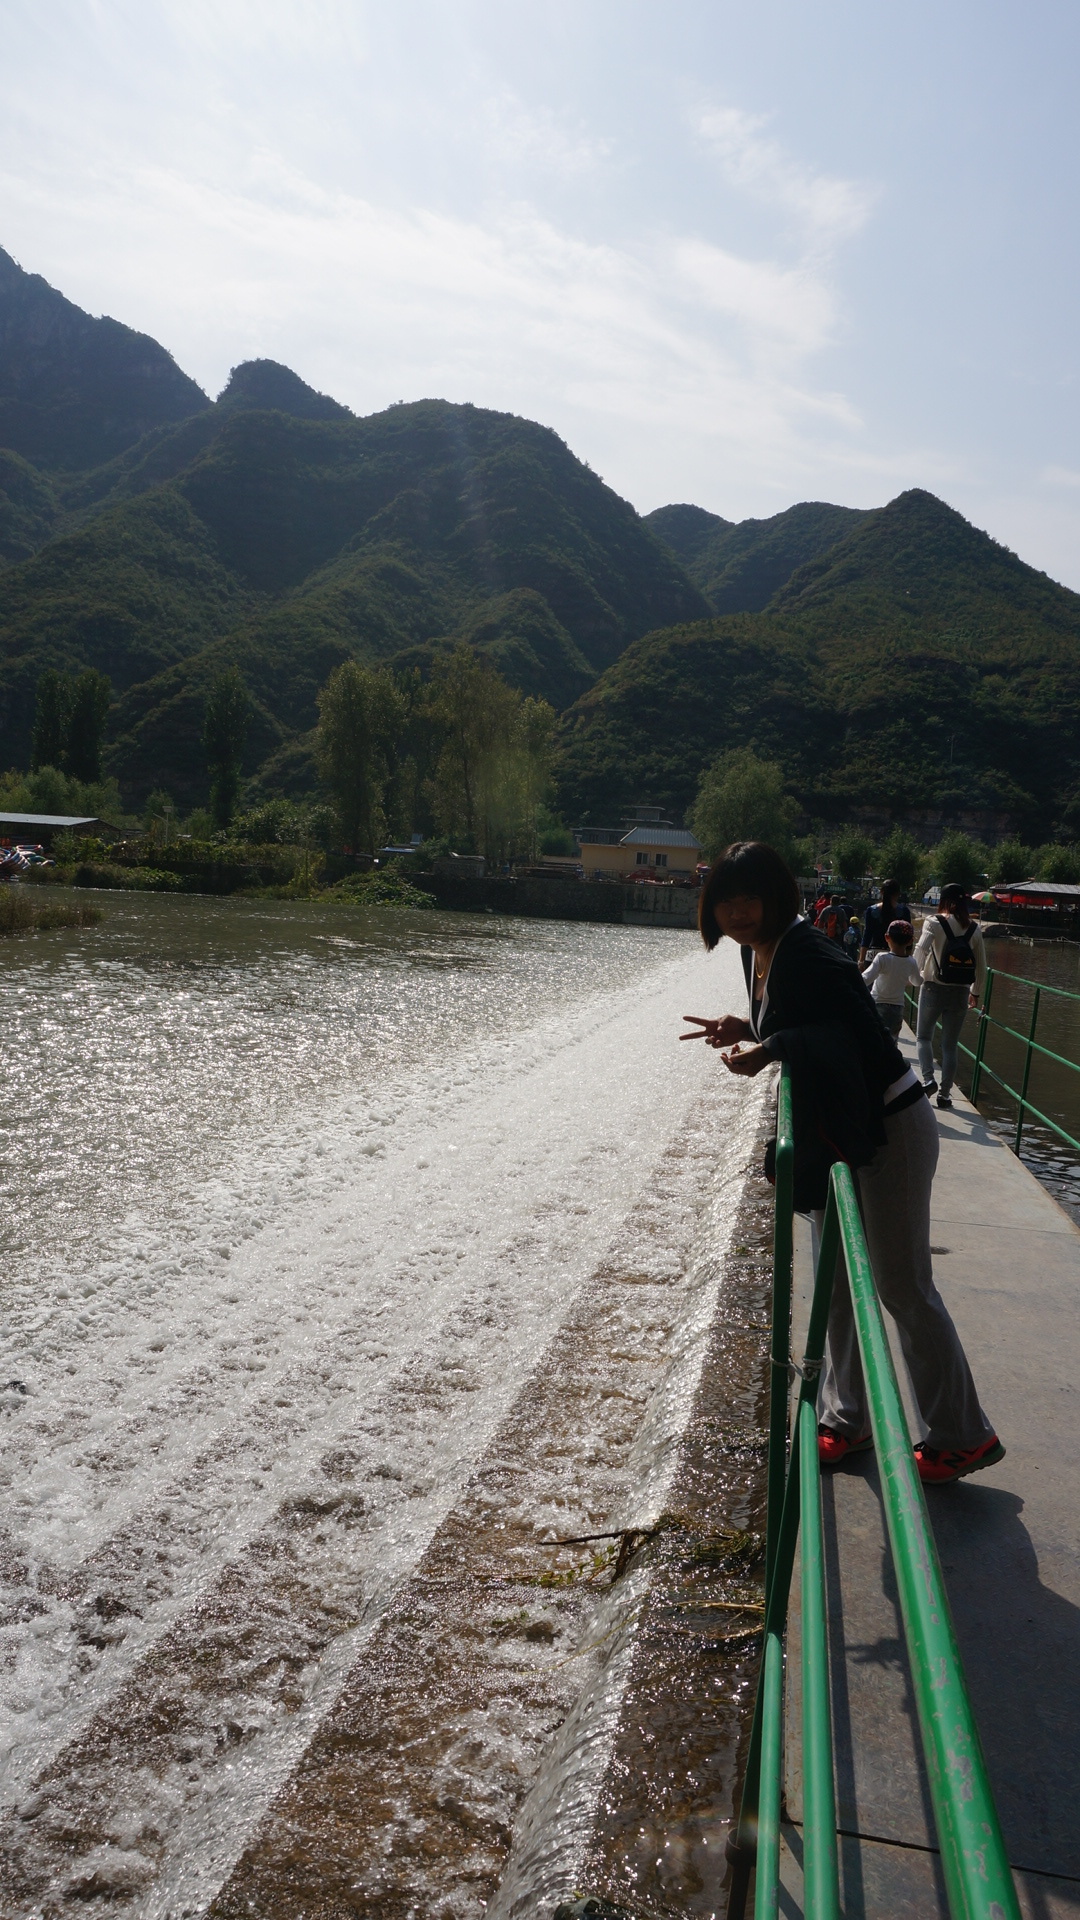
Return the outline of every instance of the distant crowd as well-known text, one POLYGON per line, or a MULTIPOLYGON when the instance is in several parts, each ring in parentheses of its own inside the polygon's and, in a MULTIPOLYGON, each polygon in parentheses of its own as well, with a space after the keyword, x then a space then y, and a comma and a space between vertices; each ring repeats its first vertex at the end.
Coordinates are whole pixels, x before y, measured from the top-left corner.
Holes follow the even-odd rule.
POLYGON ((885 880, 878 903, 869 907, 861 921, 839 893, 821 893, 813 905, 812 922, 859 966, 884 1025, 894 1038, 900 1034, 906 993, 918 991, 916 1034, 920 1073, 926 1093, 936 1095, 939 1108, 951 1108, 960 1034, 968 1010, 976 1005, 985 983, 986 961, 981 927, 972 914, 970 897, 960 885, 947 885, 940 894, 940 912, 926 917, 916 946, 909 904, 902 898, 899 882, 885 880), (941 1029, 941 1080, 939 1085, 934 1076, 933 1038, 938 1025, 941 1029))

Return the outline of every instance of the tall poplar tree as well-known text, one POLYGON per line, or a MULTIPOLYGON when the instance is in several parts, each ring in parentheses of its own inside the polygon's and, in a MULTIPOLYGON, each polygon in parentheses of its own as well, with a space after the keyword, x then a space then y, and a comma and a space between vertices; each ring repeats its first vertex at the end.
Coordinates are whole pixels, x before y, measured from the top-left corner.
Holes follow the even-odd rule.
POLYGON ((353 851, 375 851, 385 832, 385 802, 394 750, 406 719, 405 702, 388 670, 368 668, 351 659, 336 667, 319 696, 318 762, 322 776, 333 796, 344 845, 353 851))
POLYGON ((92 667, 78 674, 72 687, 67 727, 65 770, 73 778, 85 784, 98 784, 102 778, 101 751, 105 722, 112 695, 111 683, 107 676, 92 667))
POLYGON ((71 699, 71 684, 68 676, 48 667, 40 675, 37 682, 35 712, 31 756, 31 769, 36 772, 45 766, 61 770, 66 758, 71 699))
POLYGON ((243 753, 250 721, 251 705, 247 689, 239 668, 234 665, 220 672, 212 682, 205 702, 203 735, 210 780, 210 809, 216 828, 227 831, 235 814, 239 790, 243 753))
POLYGON ((465 840, 495 863, 517 852, 535 855, 536 812, 550 785, 555 713, 544 700, 524 699, 482 655, 463 643, 436 664, 431 691, 432 711, 443 729, 444 743, 434 782, 437 817, 443 830, 465 840))

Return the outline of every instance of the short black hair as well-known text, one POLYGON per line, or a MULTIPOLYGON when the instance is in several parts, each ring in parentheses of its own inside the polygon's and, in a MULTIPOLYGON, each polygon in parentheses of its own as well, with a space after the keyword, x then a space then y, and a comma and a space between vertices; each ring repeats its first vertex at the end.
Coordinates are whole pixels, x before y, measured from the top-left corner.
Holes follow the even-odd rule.
POLYGON ((764 907, 763 932, 767 939, 776 939, 798 915, 801 909, 801 897, 797 881, 781 855, 768 845, 755 841, 735 842, 715 860, 706 877, 699 900, 698 922, 703 941, 709 949, 715 948, 722 936, 715 917, 716 903, 742 896, 761 899, 764 907))

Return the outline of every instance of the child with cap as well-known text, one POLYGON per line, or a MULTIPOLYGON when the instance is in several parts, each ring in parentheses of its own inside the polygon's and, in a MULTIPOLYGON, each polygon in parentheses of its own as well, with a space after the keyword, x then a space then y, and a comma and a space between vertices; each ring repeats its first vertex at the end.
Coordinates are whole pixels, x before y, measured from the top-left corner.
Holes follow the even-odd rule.
POLYGON ((870 990, 878 1012, 889 1033, 895 1038, 899 1035, 903 1018, 904 990, 921 984, 920 970, 912 956, 913 931, 909 922, 898 919, 891 921, 886 930, 887 949, 875 955, 863 972, 863 978, 870 990))

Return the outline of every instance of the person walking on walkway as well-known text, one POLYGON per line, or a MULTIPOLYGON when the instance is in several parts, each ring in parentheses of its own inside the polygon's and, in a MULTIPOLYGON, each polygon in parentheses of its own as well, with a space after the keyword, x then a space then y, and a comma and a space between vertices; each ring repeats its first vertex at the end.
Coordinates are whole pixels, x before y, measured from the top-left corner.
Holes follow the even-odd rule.
POLYGON ((919 985, 922 976, 912 955, 913 931, 910 922, 899 919, 892 922, 887 929, 887 950, 883 953, 877 953, 863 972, 862 976, 886 1029, 895 1040, 899 1035, 903 1021, 904 999, 906 991, 919 985))
POLYGON ((832 941, 842 946, 849 919, 842 897, 839 893, 833 893, 828 902, 817 915, 815 925, 832 941))
POLYGON ((844 934, 842 943, 845 951, 851 959, 856 960, 862 945, 862 930, 860 920, 855 916, 851 916, 846 930, 844 934))
POLYGON ((960 1035, 968 1010, 976 1007, 985 987, 987 964, 981 927, 971 914, 969 896, 964 888, 953 883, 942 888, 939 914, 926 916, 914 955, 921 977, 917 1019, 917 1048, 920 1074, 927 1095, 937 1094, 937 1107, 950 1110, 956 1073, 960 1035), (933 1038, 939 1021, 941 1028, 941 1078, 940 1091, 934 1073, 933 1038))
MULTIPOLYGON (((930 1246, 930 1192, 939 1152, 938 1130, 921 1086, 886 1030, 861 976, 840 949, 801 917, 798 885, 778 852, 760 842, 735 843, 712 864, 699 899, 699 929, 710 951, 725 936, 740 942, 749 998, 749 1015, 684 1016, 697 1030, 680 1038, 705 1038, 733 1074, 752 1076, 776 1060, 789 1063, 795 1138, 794 1205, 822 1220, 833 1162, 844 1160, 853 1170, 878 1293, 896 1322, 926 1434, 915 1450, 919 1475, 930 1485, 951 1481, 1001 1460, 1005 1451, 983 1410, 956 1330, 934 1282, 930 1246)), ((838 1271, 829 1320, 827 1361, 820 1395, 819 1455, 830 1467, 872 1444, 867 1400, 848 1284, 838 1271)))
POLYGON ((867 909, 859 965, 864 968, 876 953, 888 951, 887 931, 892 922, 899 918, 911 923, 910 906, 901 898, 902 890, 899 882, 894 879, 886 879, 882 885, 881 901, 867 909))

